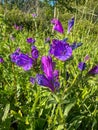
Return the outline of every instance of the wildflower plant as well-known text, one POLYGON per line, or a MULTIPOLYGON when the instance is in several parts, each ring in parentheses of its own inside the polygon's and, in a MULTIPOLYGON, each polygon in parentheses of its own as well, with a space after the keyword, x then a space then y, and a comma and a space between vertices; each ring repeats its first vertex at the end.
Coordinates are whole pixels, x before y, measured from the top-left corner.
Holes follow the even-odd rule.
MULTIPOLYGON (((41 60, 42 68, 42 69, 44 73, 45 74, 37 74, 35 80, 39 85, 49 87, 47 88, 51 88, 49 89, 54 92, 54 91, 58 89, 60 85, 58 81, 59 79, 59 72, 56 70, 54 70, 55 64, 52 60, 53 59, 49 56, 43 56, 41 60)), ((35 82, 31 80, 32 84, 33 83, 35 82)), ((32 79, 31 77, 30 79, 32 79)))
MULTIPOLYGON (((97 130, 98 126, 97 124, 98 116, 98 111, 97 113, 98 106, 97 101, 98 103, 98 95, 97 97, 98 89, 98 76, 97 78, 98 70, 98 64, 96 59, 96 63, 92 62, 91 55, 93 51, 84 52, 85 48, 88 50, 89 45, 81 42, 82 41, 73 40, 74 35, 71 35, 72 39, 70 41, 70 32, 74 26, 75 18, 72 18, 68 23, 68 34, 69 32, 68 38, 63 38, 65 37, 63 34, 65 29, 63 27, 60 20, 55 18, 50 21, 53 25, 53 29, 61 34, 59 39, 59 36, 51 35, 44 41, 38 30, 36 31, 39 35, 35 35, 35 38, 29 37, 28 32, 20 32, 16 34, 15 41, 12 42, 8 40, 5 44, 1 41, 0 56, 2 51, 2 57, 0 57, 0 71, 1 75, 0 82, 0 88, 1 90, 0 95, 1 99, 0 103, 1 111, 0 118, 1 123, 0 128, 11 129, 30 129, 35 130, 39 129, 64 130, 86 130, 88 129, 97 130), (30 47, 24 42, 30 43, 30 47), (43 43, 49 42, 48 46, 43 43), (17 69, 16 65, 17 67, 23 69, 17 69)), ((96 45, 91 44, 92 48, 96 45)), ((36 16, 31 15, 35 18, 36 16)))

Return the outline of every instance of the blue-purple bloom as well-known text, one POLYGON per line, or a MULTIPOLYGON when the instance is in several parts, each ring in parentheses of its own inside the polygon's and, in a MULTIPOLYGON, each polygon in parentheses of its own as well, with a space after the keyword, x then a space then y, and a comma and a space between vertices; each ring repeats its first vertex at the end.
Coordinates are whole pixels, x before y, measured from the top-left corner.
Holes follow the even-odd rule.
POLYGON ((32 14, 33 18, 36 18, 38 16, 36 15, 38 14, 34 13, 32 14))
POLYGON ((4 60, 1 56, 0 58, 0 63, 3 63, 4 61, 4 60))
POLYGON ((36 81, 39 85, 43 86, 48 87, 53 91, 54 91, 54 87, 50 81, 50 79, 49 81, 47 77, 46 79, 46 76, 42 74, 37 74, 36 77, 36 81))
POLYGON ((31 55, 34 60, 38 58, 39 57, 39 53, 36 47, 34 46, 32 46, 31 51, 31 55))
POLYGON ((86 64, 85 62, 80 62, 78 65, 79 70, 81 71, 85 70, 86 64))
POLYGON ((65 61, 69 59, 72 55, 72 49, 69 44, 65 41, 61 40, 53 39, 52 41, 52 45, 51 43, 49 53, 53 55, 58 59, 62 61, 65 61))
POLYGON ((21 52, 20 53, 20 48, 17 48, 15 52, 10 55, 11 59, 12 62, 16 62, 17 58, 20 56, 21 52))
MULTIPOLYGON (((45 74, 37 74, 35 80, 36 78, 36 81, 39 85, 44 86, 50 88, 53 92, 54 90, 55 92, 56 88, 57 90, 60 85, 58 81, 59 79, 59 71, 58 70, 54 70, 55 65, 54 62, 53 62, 51 57, 49 56, 43 56, 41 60, 42 65, 42 69, 44 73, 45 74)), ((33 83, 32 80, 31 82, 33 83)))
POLYGON ((30 70, 34 62, 32 58, 25 54, 20 54, 20 55, 17 59, 15 63, 17 63, 15 64, 23 68, 25 71, 30 70))
POLYGON ((61 23, 58 19, 55 18, 51 20, 51 22, 54 26, 53 25, 53 30, 55 30, 59 32, 60 33, 64 33, 64 31, 63 27, 61 23))
POLYGON ((67 42, 68 38, 64 38, 63 41, 66 42, 67 42))
POLYGON ((71 45, 70 45, 72 49, 73 50, 81 46, 82 46, 83 43, 79 42, 81 43, 77 43, 75 42, 71 45))
POLYGON ((17 30, 20 30, 20 32, 23 28, 24 27, 20 25, 19 27, 17 24, 14 24, 14 28, 17 30))
POLYGON ((34 60, 26 54, 21 53, 19 47, 15 52, 10 55, 11 59, 12 63, 13 62, 18 66, 22 67, 25 71, 30 70, 33 64, 34 64, 34 60))
POLYGON ((36 79, 32 77, 30 77, 30 83, 31 81, 33 85, 34 84, 36 79))
POLYGON ((35 43, 35 39, 34 39, 30 37, 29 39, 28 37, 26 41, 31 44, 34 44, 35 43))
POLYGON ((58 80, 59 78, 59 71, 58 70, 54 70, 53 75, 55 80, 58 80))
POLYGON ((97 65, 93 67, 91 67, 93 68, 89 70, 88 74, 93 75, 94 75, 98 74, 98 65, 97 65))
POLYGON ((74 24, 74 18, 72 18, 72 19, 68 21, 68 35, 72 29, 72 28, 74 24))

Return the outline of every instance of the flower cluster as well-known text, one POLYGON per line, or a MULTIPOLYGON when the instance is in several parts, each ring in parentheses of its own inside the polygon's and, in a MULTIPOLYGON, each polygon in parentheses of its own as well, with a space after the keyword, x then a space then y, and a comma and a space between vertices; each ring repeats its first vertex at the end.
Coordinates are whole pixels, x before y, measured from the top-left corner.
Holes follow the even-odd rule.
MULTIPOLYGON (((53 91, 55 91, 57 88, 58 90, 58 88, 60 85, 58 79, 59 81, 59 71, 58 70, 54 70, 55 66, 55 63, 53 62, 51 57, 49 56, 43 56, 41 60, 42 68, 42 69, 44 73, 45 74, 37 74, 35 79, 35 83, 36 81, 39 85, 48 87, 49 88, 53 91)), ((30 80, 34 85, 34 78, 32 77, 31 76, 30 80)))
MULTIPOLYGON (((53 25, 53 30, 57 31, 62 34, 63 32, 64 34, 64 30, 63 27, 61 23, 58 19, 55 18, 51 20, 51 22, 54 26, 53 25)), ((74 16, 72 19, 68 21, 68 35, 72 29, 72 28, 74 25, 74 16)))
MULTIPOLYGON (((74 50, 84 44, 80 42, 78 43, 74 42, 73 44, 70 44, 67 42, 68 38, 64 38, 63 40, 56 39, 52 39, 52 43, 50 44, 49 45, 49 55, 47 56, 42 56, 41 61, 41 66, 43 74, 38 73, 35 78, 33 77, 30 78, 30 80, 32 83, 33 85, 35 82, 39 85, 47 87, 53 92, 58 89, 60 85, 59 80, 59 70, 55 70, 55 65, 56 65, 51 56, 53 56, 59 60, 63 61, 64 62, 71 58, 72 56, 73 50, 74 50)), ((32 66, 36 63, 36 61, 39 56, 39 52, 34 44, 36 40, 30 37, 26 39, 27 43, 29 43, 32 45, 31 48, 31 56, 30 56, 27 54, 22 53, 19 48, 13 53, 10 55, 11 59, 11 61, 15 63, 17 66, 22 67, 25 71, 30 70, 32 66)), ((61 23, 58 19, 55 18, 51 20, 51 22, 53 25, 53 30, 54 30, 62 34, 64 31, 63 27, 61 23)), ((85 70, 86 66, 86 63, 90 58, 87 54, 84 59, 84 61, 80 62, 79 61, 78 68, 81 71, 85 70)), ((98 74, 98 65, 96 65, 88 71, 88 75, 93 75, 98 74)), ((68 21, 68 32, 69 34, 72 29, 72 28, 74 25, 74 18, 72 18, 72 19, 68 21)), ((45 39, 45 43, 49 42, 49 43, 51 42, 50 37, 48 37, 45 39)), ((70 76, 67 70, 66 71, 66 81, 68 80, 70 76)), ((15 25, 14 26, 16 30, 18 30, 22 29, 22 27, 15 25)), ((2 63, 4 62, 3 58, 0 58, 0 63, 2 63)), ((36 17, 36 14, 32 14, 33 17, 36 17)))
MULTIPOLYGON (((35 48, 35 50, 32 49, 31 52, 32 57, 31 57, 28 55, 21 52, 19 48, 15 51, 15 52, 10 55, 11 59, 11 61, 15 63, 17 66, 22 67, 25 71, 30 70, 33 65, 34 65, 35 61, 38 57, 38 50, 35 48), (36 57, 36 53, 34 53, 34 51, 37 51, 37 55, 36 57)), ((36 46, 32 46, 34 47, 36 46)))

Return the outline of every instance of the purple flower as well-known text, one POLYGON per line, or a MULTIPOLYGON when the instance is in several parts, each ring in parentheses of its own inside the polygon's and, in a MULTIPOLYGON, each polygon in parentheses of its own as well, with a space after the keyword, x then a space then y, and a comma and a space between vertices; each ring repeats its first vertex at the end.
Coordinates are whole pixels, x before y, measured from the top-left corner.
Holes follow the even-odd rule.
POLYGON ((50 37, 48 37, 45 39, 45 43, 50 43, 50 37))
POLYGON ((60 21, 59 20, 54 18, 54 19, 51 20, 51 22, 54 26, 53 25, 53 30, 55 30, 59 32, 60 33, 64 33, 64 30, 60 21))
POLYGON ((60 85, 58 81, 59 79, 59 74, 58 70, 54 70, 54 66, 55 68, 54 63, 55 62, 53 62, 51 57, 49 56, 43 56, 41 60, 42 65, 42 69, 44 73, 45 74, 37 74, 36 77, 36 81, 39 85, 44 86, 50 88, 53 92, 54 90, 55 92, 56 88, 57 90, 60 85))
POLYGON ((94 75, 98 74, 98 65, 95 66, 91 69, 89 70, 88 74, 93 75, 94 75))
POLYGON ((33 43, 31 44, 35 43, 35 39, 31 38, 27 38, 27 40, 25 40, 29 43, 33 43))
POLYGON ((12 62, 16 62, 17 58, 20 56, 21 52, 20 53, 20 48, 16 48, 18 49, 13 53, 10 55, 11 59, 12 62))
POLYGON ((57 90, 59 88, 60 84, 59 82, 54 82, 54 88, 57 90))
POLYGON ((62 61, 65 61, 69 59, 72 55, 72 49, 67 42, 66 42, 62 40, 53 39, 52 42, 52 44, 50 46, 50 51, 49 49, 50 54, 54 55, 56 58, 62 61))
POLYGON ((84 62, 80 62, 78 65, 79 70, 83 71, 85 69, 86 65, 86 63, 84 62))
POLYGON ((36 79, 37 78, 30 77, 30 83, 31 81, 33 85, 34 84, 36 79))
POLYGON ((36 15, 38 14, 34 13, 32 14, 33 18, 36 18, 38 16, 36 15))
POLYGON ((46 79, 46 76, 42 74, 38 74, 36 77, 36 81, 39 85, 43 86, 48 87, 53 91, 54 91, 54 86, 52 84, 51 79, 50 81, 47 77, 46 79))
POLYGON ((36 47, 34 46, 32 46, 31 54, 33 59, 37 59, 39 57, 39 53, 36 47))
POLYGON ((84 60, 85 62, 89 60, 90 60, 90 56, 88 55, 87 54, 84 58, 84 60))
POLYGON ((17 63, 15 64, 23 68, 25 71, 30 70, 34 62, 32 58, 25 54, 20 54, 20 55, 17 59, 15 63, 17 63))
POLYGON ((72 28, 74 24, 74 18, 72 18, 72 19, 68 21, 68 35, 72 29, 72 28))
POLYGON ((22 67, 25 71, 30 70, 34 62, 32 58, 25 54, 21 53, 19 47, 15 52, 10 55, 11 59, 12 63, 13 62, 18 66, 22 67))
POLYGON ((81 43, 77 43, 75 42, 71 45, 70 45, 72 49, 73 50, 81 46, 82 46, 83 43, 79 42, 81 43))
POLYGON ((49 56, 43 56, 41 60, 42 65, 42 69, 45 74, 45 76, 49 79, 53 78, 53 73, 54 67, 54 63, 52 62, 52 58, 49 56))
POLYGON ((0 63, 3 63, 4 61, 2 57, 0 57, 0 63))
POLYGON ((21 25, 19 26, 15 24, 14 27, 16 30, 20 30, 20 32, 23 28, 21 25))
POLYGON ((59 71, 58 70, 54 70, 53 75, 55 80, 58 81, 59 79, 59 71))

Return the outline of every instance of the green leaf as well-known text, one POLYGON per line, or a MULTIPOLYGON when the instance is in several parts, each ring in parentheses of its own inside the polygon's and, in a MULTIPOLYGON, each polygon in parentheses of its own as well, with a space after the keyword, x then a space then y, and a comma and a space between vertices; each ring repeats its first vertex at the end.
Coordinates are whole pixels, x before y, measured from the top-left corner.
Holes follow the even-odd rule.
POLYGON ((94 118, 92 126, 92 130, 96 129, 94 128, 97 127, 97 120, 94 118))
POLYGON ((73 108, 71 107, 74 107, 75 103, 76 102, 72 103, 71 103, 67 105, 64 112, 64 116, 68 116, 69 111, 73 108))
POLYGON ((10 104, 8 104, 10 103, 6 104, 4 111, 3 118, 2 116, 2 121, 5 121, 7 119, 10 108, 10 104))
MULTIPOLYGON (((58 130, 64 130, 64 125, 60 125, 55 129, 58 130)), ((66 129, 65 128, 65 130, 66 130, 66 129)))

